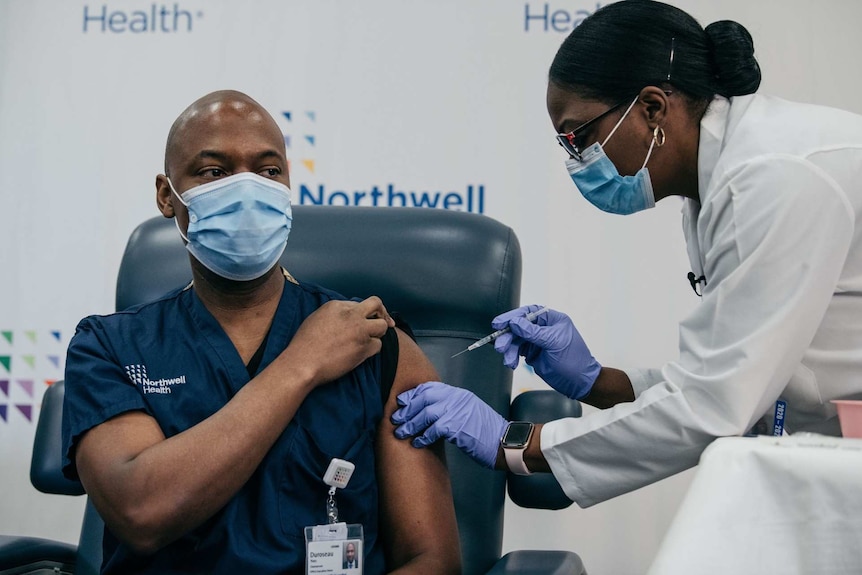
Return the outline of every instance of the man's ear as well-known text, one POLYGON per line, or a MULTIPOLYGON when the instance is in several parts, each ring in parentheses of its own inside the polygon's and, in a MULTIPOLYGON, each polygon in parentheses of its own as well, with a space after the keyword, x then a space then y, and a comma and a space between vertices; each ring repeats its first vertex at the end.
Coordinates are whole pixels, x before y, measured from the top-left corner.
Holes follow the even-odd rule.
POLYGON ((163 173, 156 176, 156 193, 157 207, 164 217, 171 218, 175 216, 173 205, 173 195, 169 184, 167 178, 163 173))
POLYGON ((651 129, 662 126, 666 123, 669 107, 668 95, 662 88, 655 86, 647 86, 640 91, 639 100, 645 104, 645 112, 648 125, 651 129))

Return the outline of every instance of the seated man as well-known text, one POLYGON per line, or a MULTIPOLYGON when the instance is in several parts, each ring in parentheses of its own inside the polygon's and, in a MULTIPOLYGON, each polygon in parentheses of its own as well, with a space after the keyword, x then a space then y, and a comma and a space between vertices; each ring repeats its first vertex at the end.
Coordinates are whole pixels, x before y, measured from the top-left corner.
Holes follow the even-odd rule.
POLYGON ((106 524, 102 573, 219 573, 232 574, 305 573, 306 546, 303 528, 327 523, 327 486, 322 480, 332 457, 356 464, 348 484, 335 493, 339 521, 363 524, 365 541, 357 550, 364 573, 456 573, 460 568, 457 528, 442 448, 428 453, 396 439, 388 416, 395 410, 397 393, 438 376, 416 344, 397 328, 378 297, 356 302, 319 287, 298 281, 278 265, 290 228, 289 182, 283 137, 274 120, 258 103, 242 93, 226 91, 205 95, 183 112, 169 131, 165 157, 165 174, 156 177, 157 204, 164 217, 174 218, 190 253, 193 282, 154 302, 108 316, 91 316, 81 321, 68 349, 64 419, 64 473, 80 480, 106 524))

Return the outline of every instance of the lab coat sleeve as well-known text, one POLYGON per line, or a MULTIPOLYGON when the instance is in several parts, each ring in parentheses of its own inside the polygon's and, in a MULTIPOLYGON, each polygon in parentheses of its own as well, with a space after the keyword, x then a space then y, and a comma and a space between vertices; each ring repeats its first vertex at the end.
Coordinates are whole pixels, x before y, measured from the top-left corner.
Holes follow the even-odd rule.
POLYGON ((640 368, 633 368, 624 370, 630 381, 633 391, 635 397, 639 397, 644 391, 650 387, 659 383, 664 379, 661 370, 649 368, 644 369, 640 368))
POLYGON ((635 401, 577 419, 571 418, 545 424, 541 434, 542 451, 565 493, 583 508, 649 484, 695 465, 706 446, 717 437, 744 434, 778 397, 810 344, 832 296, 850 245, 855 216, 842 190, 819 168, 800 158, 774 155, 752 159, 728 174, 715 174, 717 188, 702 205, 697 224, 708 282, 700 305, 680 325, 680 358, 661 368, 662 380, 642 391, 635 401))

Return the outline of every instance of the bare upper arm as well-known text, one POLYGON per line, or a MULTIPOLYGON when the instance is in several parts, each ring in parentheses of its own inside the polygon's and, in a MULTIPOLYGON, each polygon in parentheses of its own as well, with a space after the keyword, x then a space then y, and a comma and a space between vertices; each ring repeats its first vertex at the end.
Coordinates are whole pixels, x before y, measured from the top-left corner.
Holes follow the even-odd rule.
POLYGON ((460 572, 460 554, 457 529, 449 479, 441 443, 425 449, 412 448, 409 440, 397 440, 394 435, 395 426, 390 422, 390 416, 397 408, 396 395, 423 382, 439 379, 436 370, 415 342, 400 330, 396 330, 399 343, 399 356, 397 372, 378 432, 378 475, 381 485, 381 523, 389 561, 392 566, 405 566, 405 572, 409 572, 411 560, 417 565, 426 560, 428 571, 437 573, 460 572))
POLYGON ((86 432, 79 440, 76 446, 74 455, 79 477, 85 489, 103 518, 109 525, 126 505, 133 492, 132 487, 126 479, 127 464, 148 448, 165 439, 163 432, 154 418, 140 411, 133 411, 124 413, 108 420, 86 432))
POLYGON ((112 470, 130 461, 147 448, 165 439, 163 432, 154 418, 140 411, 133 411, 121 414, 106 421, 87 431, 77 443, 74 456, 79 475, 85 487, 89 484, 96 485, 103 483, 103 478, 110 477, 112 470))

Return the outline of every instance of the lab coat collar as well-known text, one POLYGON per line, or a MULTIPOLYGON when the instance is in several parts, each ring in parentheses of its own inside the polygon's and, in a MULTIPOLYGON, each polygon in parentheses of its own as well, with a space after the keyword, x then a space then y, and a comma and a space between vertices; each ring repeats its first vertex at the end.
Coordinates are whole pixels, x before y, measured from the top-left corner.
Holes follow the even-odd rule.
POLYGON ((712 178, 722 147, 725 134, 730 107, 730 101, 723 97, 717 95, 708 108, 701 121, 698 154, 698 193, 700 202, 686 197, 682 207, 683 221, 683 229, 686 239, 687 252, 692 270, 698 278, 704 275, 704 267, 697 232, 697 222, 701 204, 712 178))
POLYGON ((717 95, 707 109, 700 123, 700 130, 698 154, 698 191, 702 203, 704 199, 703 194, 708 189, 723 146, 730 110, 730 100, 717 95))

